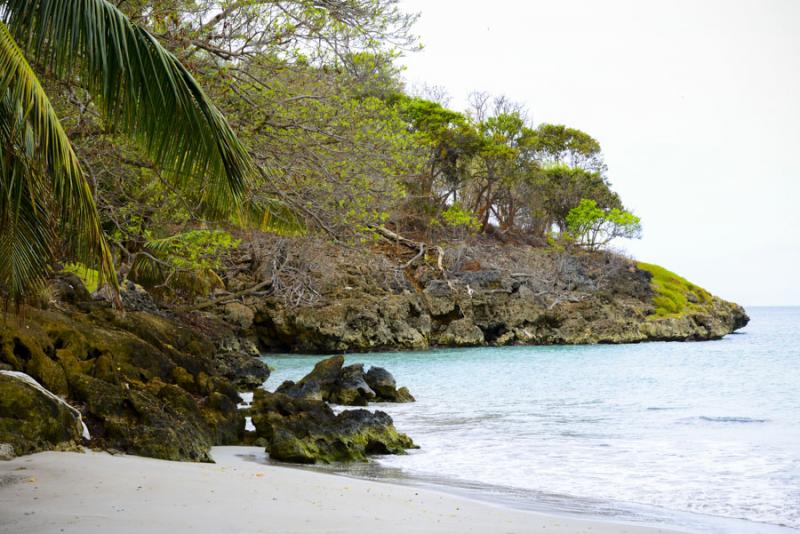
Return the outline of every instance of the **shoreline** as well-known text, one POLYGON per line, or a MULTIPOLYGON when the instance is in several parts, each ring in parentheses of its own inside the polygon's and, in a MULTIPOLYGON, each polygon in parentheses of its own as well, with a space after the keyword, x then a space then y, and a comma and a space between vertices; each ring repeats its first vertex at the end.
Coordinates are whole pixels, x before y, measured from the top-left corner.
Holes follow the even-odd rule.
POLYGON ((470 483, 455 479, 422 477, 413 474, 401 477, 390 474, 395 468, 387 468, 372 460, 367 464, 323 465, 295 465, 272 461, 258 447, 241 455, 249 461, 258 465, 292 469, 355 480, 435 492, 498 508, 569 520, 590 521, 659 530, 663 532, 682 533, 702 532, 748 534, 787 534, 800 532, 790 527, 739 518, 696 513, 659 507, 641 503, 606 501, 551 494, 544 500, 536 491, 478 483, 470 483))
POLYGON ((398 532, 491 532, 624 533, 633 534, 676 532, 668 529, 561 516, 514 509, 430 489, 360 479, 287 467, 263 464, 244 458, 262 450, 256 447, 215 447, 212 452, 217 464, 195 464, 89 451, 83 453, 45 452, 0 463, 0 532, 4 533, 181 532, 201 533, 206 532, 347 533, 368 528, 385 533, 398 532))

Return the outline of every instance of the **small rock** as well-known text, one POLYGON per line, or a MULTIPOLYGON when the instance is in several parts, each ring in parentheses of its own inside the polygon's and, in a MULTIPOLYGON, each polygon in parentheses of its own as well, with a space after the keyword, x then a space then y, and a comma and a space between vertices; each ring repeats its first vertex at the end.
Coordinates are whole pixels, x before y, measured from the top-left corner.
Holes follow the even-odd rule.
POLYGON ((16 455, 15 454, 13 446, 9 443, 0 443, 0 461, 6 461, 14 459, 16 455))
POLYGON ((224 316, 227 321, 236 325, 243 329, 248 329, 252 326, 255 315, 252 309, 238 302, 233 302, 225 305, 224 308, 224 316))
POLYGON ((376 400, 388 402, 412 402, 415 400, 406 387, 397 389, 395 380, 392 374, 385 369, 380 367, 371 367, 365 376, 366 382, 376 392, 376 400))
POLYGON ((329 395, 329 402, 337 404, 355 406, 366 406, 368 402, 376 397, 375 393, 365 380, 363 368, 363 364, 354 364, 346 367, 343 367, 329 395))

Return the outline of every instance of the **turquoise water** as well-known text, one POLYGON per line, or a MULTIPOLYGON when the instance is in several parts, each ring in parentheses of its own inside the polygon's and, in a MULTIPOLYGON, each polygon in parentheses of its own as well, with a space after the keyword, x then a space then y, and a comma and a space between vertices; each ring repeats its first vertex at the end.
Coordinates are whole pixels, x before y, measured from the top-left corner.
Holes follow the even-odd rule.
MULTIPOLYGON (((697 343, 653 343, 621 346, 531 347, 485 348, 347 355, 347 361, 387 367, 417 398, 416 404, 375 406, 391 414, 398 429, 411 436, 422 448, 406 456, 381 458, 368 466, 336 467, 347 474, 446 486, 469 495, 534 509, 609 517, 625 521, 655 523, 701 531, 770 531, 769 524, 800 528, 800 308, 752 308, 749 327, 720 341, 697 343)), ((265 387, 272 390, 285 379, 299 379, 321 356, 267 355, 264 359, 276 369, 265 387)))

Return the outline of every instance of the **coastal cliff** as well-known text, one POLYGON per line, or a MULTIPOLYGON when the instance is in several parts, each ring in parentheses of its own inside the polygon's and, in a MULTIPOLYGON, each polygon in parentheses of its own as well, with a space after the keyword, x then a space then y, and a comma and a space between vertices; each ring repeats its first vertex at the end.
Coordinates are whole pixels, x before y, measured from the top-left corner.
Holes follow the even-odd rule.
POLYGON ((291 305, 276 296, 244 300, 253 315, 245 330, 266 350, 314 353, 383 350, 421 350, 433 347, 618 343, 653 341, 694 341, 718 339, 746 325, 749 319, 741 306, 726 301, 658 266, 639 263, 615 254, 570 252, 530 247, 475 247, 445 251, 441 269, 434 258, 418 267, 399 269, 381 257, 360 257, 325 267, 326 278, 314 289, 321 297, 309 305, 291 305))

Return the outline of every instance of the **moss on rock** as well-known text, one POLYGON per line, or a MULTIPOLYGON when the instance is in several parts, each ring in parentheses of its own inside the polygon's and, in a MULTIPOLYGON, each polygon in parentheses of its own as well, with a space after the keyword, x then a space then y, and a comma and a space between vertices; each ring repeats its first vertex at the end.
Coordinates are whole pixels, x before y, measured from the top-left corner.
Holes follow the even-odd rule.
POLYGON ((657 265, 638 262, 637 267, 651 274, 651 286, 653 293, 652 301, 654 308, 653 317, 676 317, 690 313, 701 313, 707 310, 712 302, 713 298, 709 292, 674 273, 657 265))
POLYGON ((33 310, 20 317, 6 316, 0 326, 0 362, 16 370, 26 372, 54 392, 65 395, 79 407, 92 434, 91 446, 116 449, 135 454, 173 460, 210 461, 208 451, 212 445, 236 443, 244 431, 244 418, 235 407, 239 399, 236 389, 226 379, 219 377, 214 359, 214 346, 203 335, 168 318, 143 312, 116 313, 108 309, 96 308, 87 313, 33 310))
POLYGON ((76 412, 65 404, 26 381, 16 376, 0 373, 0 443, 9 444, 16 455, 28 454, 40 451, 56 449, 67 450, 76 449, 82 438, 82 424, 76 412))
POLYGON ((322 463, 364 461, 370 454, 403 454, 406 449, 415 447, 411 439, 396 430, 391 419, 386 413, 379 411, 373 413, 362 409, 345 411, 337 415, 323 401, 293 398, 280 393, 270 393, 260 389, 255 395, 251 413, 258 437, 266 440, 268 453, 272 459, 296 463, 322 463))

